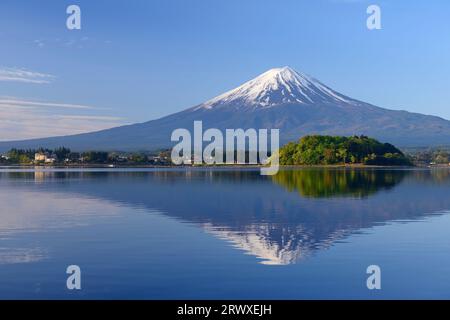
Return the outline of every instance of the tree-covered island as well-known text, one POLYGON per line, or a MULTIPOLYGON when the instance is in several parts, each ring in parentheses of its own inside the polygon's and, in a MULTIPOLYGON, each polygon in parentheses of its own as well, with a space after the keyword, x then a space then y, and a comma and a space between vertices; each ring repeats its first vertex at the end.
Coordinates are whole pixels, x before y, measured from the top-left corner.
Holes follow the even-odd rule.
POLYGON ((372 138, 365 136, 354 136, 350 137, 334 136, 309 135, 303 137, 297 142, 291 142, 280 148, 279 153, 281 165, 327 165, 350 164, 376 165, 385 166, 409 166, 413 164, 408 157, 401 151, 391 144, 387 143, 382 143, 372 138))

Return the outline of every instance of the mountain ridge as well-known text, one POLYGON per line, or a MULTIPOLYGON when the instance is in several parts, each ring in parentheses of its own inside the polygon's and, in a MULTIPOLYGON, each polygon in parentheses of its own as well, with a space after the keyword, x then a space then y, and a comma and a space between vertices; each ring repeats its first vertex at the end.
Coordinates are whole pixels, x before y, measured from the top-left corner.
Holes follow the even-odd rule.
POLYGON ((203 103, 176 113, 154 120, 94 132, 65 136, 16 141, 0 142, 0 151, 5 151, 11 148, 37 148, 42 147, 53 148, 64 146, 77 151, 95 150, 120 151, 154 150, 171 147, 174 143, 169 140, 173 129, 182 128, 192 130, 194 120, 202 120, 204 129, 217 128, 221 130, 242 128, 269 129, 280 129, 281 144, 296 140, 307 134, 319 134, 348 136, 355 135, 365 135, 403 147, 450 145, 450 121, 438 117, 409 112, 386 109, 348 97, 332 89, 314 78, 287 67, 271 69, 239 86, 203 103))

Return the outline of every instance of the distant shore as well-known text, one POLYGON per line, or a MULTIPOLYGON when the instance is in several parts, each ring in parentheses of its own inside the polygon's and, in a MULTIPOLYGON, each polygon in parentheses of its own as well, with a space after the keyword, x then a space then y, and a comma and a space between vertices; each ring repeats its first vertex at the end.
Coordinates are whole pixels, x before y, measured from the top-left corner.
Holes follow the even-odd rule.
MULTIPOLYGON (((134 165, 130 164, 97 164, 74 164, 58 165, 30 164, 16 164, 0 165, 0 169, 22 168, 25 169, 114 169, 112 168, 121 169, 137 169, 141 168, 145 169, 149 169, 153 168, 158 169, 191 168, 195 169, 204 168, 202 169, 209 168, 215 169, 222 168, 248 169, 265 167, 263 165, 253 164, 234 164, 212 165, 165 165, 143 164, 138 164, 134 165)), ((410 168, 450 168, 450 164, 437 164, 433 165, 417 164, 413 166, 397 166, 354 164, 336 164, 332 165, 280 165, 280 169, 296 169, 321 168, 325 169, 330 168, 389 168, 393 169, 410 168)))

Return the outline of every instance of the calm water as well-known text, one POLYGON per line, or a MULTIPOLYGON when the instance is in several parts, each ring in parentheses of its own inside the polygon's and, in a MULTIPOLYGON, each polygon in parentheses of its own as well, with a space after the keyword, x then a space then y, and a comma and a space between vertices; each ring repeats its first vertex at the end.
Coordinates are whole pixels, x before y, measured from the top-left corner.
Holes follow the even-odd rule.
POLYGON ((59 298, 66 299, 91 298, 208 299, 223 298, 246 299, 365 298, 450 298, 450 170, 307 169, 281 172, 275 177, 260 176, 258 170, 120 170, 27 171, 0 169, 0 298, 59 298), (82 291, 66 290, 66 267, 72 264, 80 265, 82 272, 82 291), (372 264, 380 265, 382 272, 382 290, 371 291, 366 288, 366 267, 372 264))

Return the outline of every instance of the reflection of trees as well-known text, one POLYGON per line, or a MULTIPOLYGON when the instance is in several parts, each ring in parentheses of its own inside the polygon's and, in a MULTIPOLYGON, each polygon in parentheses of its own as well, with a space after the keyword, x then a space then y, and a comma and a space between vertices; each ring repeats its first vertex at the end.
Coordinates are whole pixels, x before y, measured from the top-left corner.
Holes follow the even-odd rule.
POLYGON ((414 172, 414 180, 419 181, 422 183, 441 184, 446 185, 450 185, 450 169, 444 168, 434 168, 432 169, 418 170, 414 172))
POLYGON ((13 180, 18 179, 27 179, 34 180, 36 176, 51 180, 59 180, 87 178, 104 179, 117 178, 119 175, 122 180, 125 177, 136 179, 143 178, 157 179, 163 182, 178 181, 182 178, 184 180, 213 180, 217 182, 236 182, 243 181, 247 182, 250 179, 256 179, 260 177, 259 168, 240 168, 236 169, 230 168, 217 169, 201 168, 171 168, 155 169, 151 168, 147 169, 114 169, 110 170, 101 168, 97 169, 94 168, 80 169, 75 168, 67 170, 46 170, 8 171, 0 172, 0 178, 3 176, 13 180))
POLYGON ((386 170, 366 169, 362 170, 358 169, 337 169, 321 168, 319 169, 287 170, 280 171, 277 175, 272 177, 273 181, 285 187, 290 191, 298 191, 302 196, 318 198, 339 197, 354 197, 359 198, 366 197, 382 189, 389 189, 400 183, 408 172, 401 170, 386 170))

